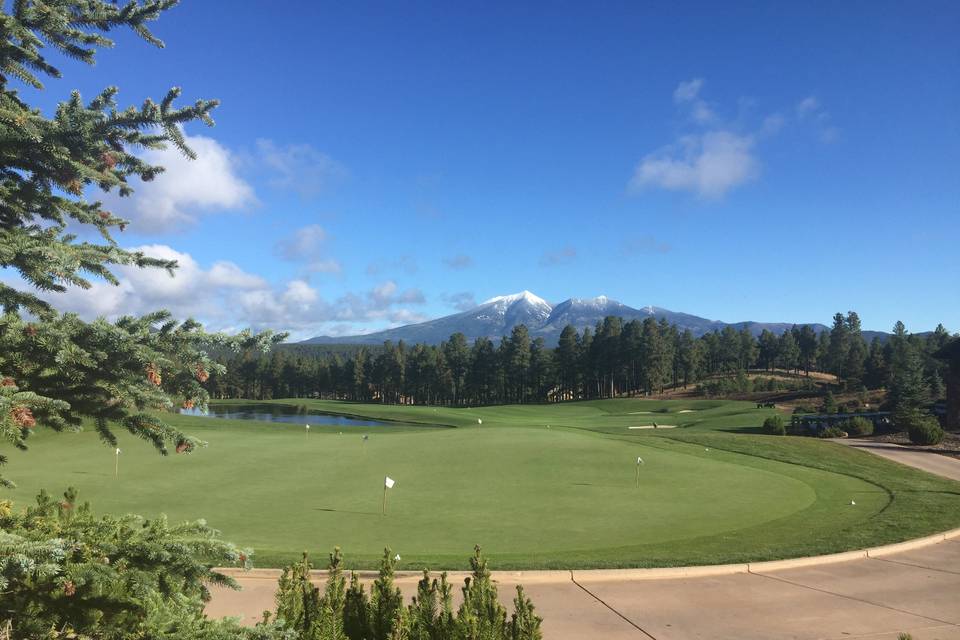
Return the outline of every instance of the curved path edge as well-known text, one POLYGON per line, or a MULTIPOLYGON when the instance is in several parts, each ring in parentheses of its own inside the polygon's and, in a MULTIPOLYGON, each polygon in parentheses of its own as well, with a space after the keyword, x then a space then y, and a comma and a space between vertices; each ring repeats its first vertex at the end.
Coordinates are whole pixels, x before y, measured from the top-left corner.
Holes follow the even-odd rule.
MULTIPOLYGON (((501 582, 539 584, 565 583, 573 579, 584 582, 597 581, 625 581, 709 577, 748 573, 761 573, 796 568, 818 566, 861 559, 878 558, 926 547, 960 537, 960 527, 947 531, 896 543, 863 549, 831 554, 761 562, 655 568, 567 570, 492 571, 492 578, 501 582)), ((245 570, 234 568, 218 568, 217 571, 234 578, 277 581, 282 570, 269 568, 245 570)), ((397 571, 394 576, 397 581, 419 580, 422 576, 421 571, 397 571)), ((452 581, 458 581, 471 575, 469 571, 447 571, 448 578, 452 581)), ((314 579, 321 580, 327 576, 327 570, 312 570, 311 575, 314 579)), ((360 578, 375 578, 378 574, 374 571, 357 571, 360 578)), ((441 573, 432 570, 430 574, 441 573)))

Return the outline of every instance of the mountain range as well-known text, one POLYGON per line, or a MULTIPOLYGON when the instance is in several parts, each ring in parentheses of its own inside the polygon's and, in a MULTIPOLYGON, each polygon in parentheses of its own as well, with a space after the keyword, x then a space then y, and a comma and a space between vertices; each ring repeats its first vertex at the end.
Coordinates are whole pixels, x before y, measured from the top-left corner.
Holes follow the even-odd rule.
MULTIPOLYGON (((651 317, 676 325, 680 331, 689 329, 696 337, 731 326, 739 330, 746 327, 756 336, 766 329, 778 335, 792 327, 795 323, 781 322, 755 322, 749 321, 728 323, 652 306, 634 308, 604 296, 586 299, 572 298, 554 305, 528 291, 514 294, 494 297, 469 310, 423 322, 360 335, 346 336, 319 336, 306 340, 301 344, 381 344, 387 340, 397 342, 438 344, 456 332, 462 332, 470 342, 479 337, 485 337, 496 340, 509 334, 516 325, 525 324, 528 328, 532 338, 542 337, 548 346, 555 346, 564 327, 572 324, 579 332, 588 327, 593 327, 607 316, 620 316, 625 322, 636 319, 641 320, 651 317)), ((828 329, 823 324, 811 324, 817 333, 828 329)), ((864 337, 868 340, 881 333, 864 331, 864 337)))

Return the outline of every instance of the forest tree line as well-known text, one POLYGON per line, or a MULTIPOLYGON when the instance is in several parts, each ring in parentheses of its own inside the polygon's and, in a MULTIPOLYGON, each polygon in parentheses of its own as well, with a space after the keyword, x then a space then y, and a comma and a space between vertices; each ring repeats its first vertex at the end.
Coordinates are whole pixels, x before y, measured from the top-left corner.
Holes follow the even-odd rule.
POLYGON ((943 395, 943 365, 930 356, 952 338, 942 325, 927 335, 910 335, 899 321, 888 339, 865 342, 857 313, 835 314, 832 329, 818 333, 809 325, 795 326, 779 336, 765 329, 757 338, 746 328, 740 330, 730 327, 698 337, 664 321, 651 318, 626 322, 613 315, 579 333, 572 325, 562 330, 557 347, 549 348, 541 337, 532 339, 526 326, 518 325, 498 342, 479 337, 470 344, 461 332, 438 345, 386 342, 382 347, 326 350, 318 347, 279 347, 268 353, 241 353, 222 359, 228 373, 211 376, 205 385, 212 398, 266 399, 292 397, 321 397, 388 403, 457 405, 545 402, 655 394, 671 387, 685 387, 709 377, 746 371, 781 369, 801 373, 816 371, 834 374, 841 388, 849 390, 888 388, 895 396, 908 386, 910 395, 930 400, 943 395))

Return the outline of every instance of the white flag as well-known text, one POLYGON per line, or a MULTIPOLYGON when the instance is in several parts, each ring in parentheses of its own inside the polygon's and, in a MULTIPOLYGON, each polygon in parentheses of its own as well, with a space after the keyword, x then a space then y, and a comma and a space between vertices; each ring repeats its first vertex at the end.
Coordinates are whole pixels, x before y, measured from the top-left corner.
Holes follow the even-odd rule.
POLYGON ((637 460, 637 464, 643 464, 643 461, 641 457, 638 457, 637 460))
POLYGON ((116 450, 116 455, 122 454, 121 453, 121 451, 118 447, 116 450))
POLYGON ((386 477, 385 478, 385 487, 389 489, 389 488, 393 488, 395 482, 396 481, 388 476, 386 477))

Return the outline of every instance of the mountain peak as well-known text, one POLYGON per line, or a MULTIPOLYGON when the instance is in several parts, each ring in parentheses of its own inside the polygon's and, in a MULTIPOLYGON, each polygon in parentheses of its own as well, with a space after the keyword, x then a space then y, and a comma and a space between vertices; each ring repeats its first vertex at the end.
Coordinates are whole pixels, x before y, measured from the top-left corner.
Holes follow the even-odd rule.
MULTIPOLYGON (((470 341, 481 337, 495 340, 508 335, 518 324, 525 324, 532 338, 541 337, 551 346, 556 344, 561 333, 568 324, 578 331, 595 326, 609 316, 619 316, 626 322, 633 320, 642 321, 652 317, 658 320, 665 320, 682 331, 689 330, 696 336, 719 330, 729 324, 653 306, 634 308, 603 295, 591 298, 571 298, 553 305, 529 291, 525 290, 517 293, 490 298, 474 308, 424 322, 370 333, 365 335, 330 337, 322 335, 305 342, 312 343, 382 344, 386 340, 397 342, 439 344, 457 332, 464 334, 470 341)), ((791 327, 789 323, 734 323, 729 325, 737 329, 747 326, 757 336, 765 328, 779 334, 791 327)), ((822 325, 814 325, 817 331, 826 330, 822 325)))
POLYGON ((543 306, 549 308, 553 308, 549 303, 527 290, 517 293, 506 295, 493 297, 483 302, 482 305, 501 303, 508 305, 518 301, 523 300, 535 306, 543 306))

